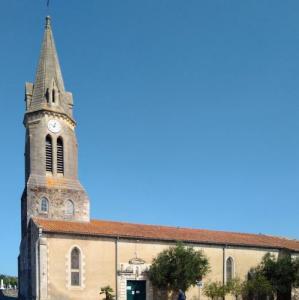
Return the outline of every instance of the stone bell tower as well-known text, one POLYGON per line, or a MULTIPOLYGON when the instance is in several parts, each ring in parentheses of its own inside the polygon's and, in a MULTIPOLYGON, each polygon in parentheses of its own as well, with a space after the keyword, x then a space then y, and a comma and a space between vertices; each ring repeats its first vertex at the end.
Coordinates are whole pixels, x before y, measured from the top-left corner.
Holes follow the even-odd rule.
POLYGON ((89 221, 89 199, 84 189, 80 183, 78 177, 77 142, 75 131, 76 123, 73 117, 73 98, 70 92, 65 91, 63 79, 52 33, 50 17, 46 17, 45 30, 38 67, 34 84, 26 82, 25 91, 26 112, 24 118, 24 125, 26 129, 25 160, 25 187, 22 198, 21 212, 22 224, 22 234, 24 238, 31 217, 45 218, 62 220, 89 221))

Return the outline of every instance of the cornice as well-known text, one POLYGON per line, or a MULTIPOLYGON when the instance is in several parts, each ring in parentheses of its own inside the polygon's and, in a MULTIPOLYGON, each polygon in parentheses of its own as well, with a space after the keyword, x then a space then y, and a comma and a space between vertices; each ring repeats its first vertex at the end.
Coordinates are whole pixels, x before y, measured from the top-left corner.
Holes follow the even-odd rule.
POLYGON ((63 119, 68 123, 74 127, 76 127, 76 121, 68 115, 66 113, 54 111, 55 110, 45 109, 38 109, 40 110, 30 111, 25 113, 23 123, 25 127, 29 118, 34 115, 37 116, 42 116, 49 115, 54 117, 58 117, 63 119))

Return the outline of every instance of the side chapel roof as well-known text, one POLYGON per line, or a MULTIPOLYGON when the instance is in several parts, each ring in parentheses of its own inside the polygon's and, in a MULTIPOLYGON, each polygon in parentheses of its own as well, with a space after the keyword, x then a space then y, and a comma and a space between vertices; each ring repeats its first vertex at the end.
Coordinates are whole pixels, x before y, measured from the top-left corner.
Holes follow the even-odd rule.
POLYGON ((219 245, 254 247, 260 248, 281 249, 287 249, 292 251, 299 252, 299 240, 294 240, 261 234, 251 234, 232 232, 216 231, 201 229, 196 229, 164 226, 137 224, 111 221, 95 220, 88 222, 78 222, 42 219, 34 218, 33 222, 46 233, 67 234, 90 236, 115 237, 133 239, 167 241, 169 242, 178 241, 202 244, 219 245))

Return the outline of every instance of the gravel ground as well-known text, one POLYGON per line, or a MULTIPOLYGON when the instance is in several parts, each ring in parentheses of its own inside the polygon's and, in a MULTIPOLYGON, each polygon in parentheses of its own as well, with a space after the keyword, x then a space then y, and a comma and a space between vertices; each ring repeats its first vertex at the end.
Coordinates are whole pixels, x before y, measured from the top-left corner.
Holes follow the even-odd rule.
POLYGON ((17 291, 7 291, 9 292, 4 291, 0 291, 0 300, 16 300, 17 298, 17 291))

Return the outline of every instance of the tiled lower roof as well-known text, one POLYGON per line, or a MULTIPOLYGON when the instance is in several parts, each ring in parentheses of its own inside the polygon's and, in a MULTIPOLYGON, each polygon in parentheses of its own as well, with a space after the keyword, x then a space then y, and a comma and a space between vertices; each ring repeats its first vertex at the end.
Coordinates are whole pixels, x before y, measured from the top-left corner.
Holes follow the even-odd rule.
POLYGON ((32 221, 46 233, 69 234, 79 235, 98 236, 126 238, 167 241, 179 241, 196 243, 201 244, 224 245, 244 246, 277 249, 288 249, 294 251, 299 252, 299 240, 294 240, 278 237, 270 236, 262 234, 248 234, 232 232, 217 231, 197 229, 151 225, 137 224, 111 221, 95 220, 88 222, 77 222, 53 220, 34 218, 32 221))

